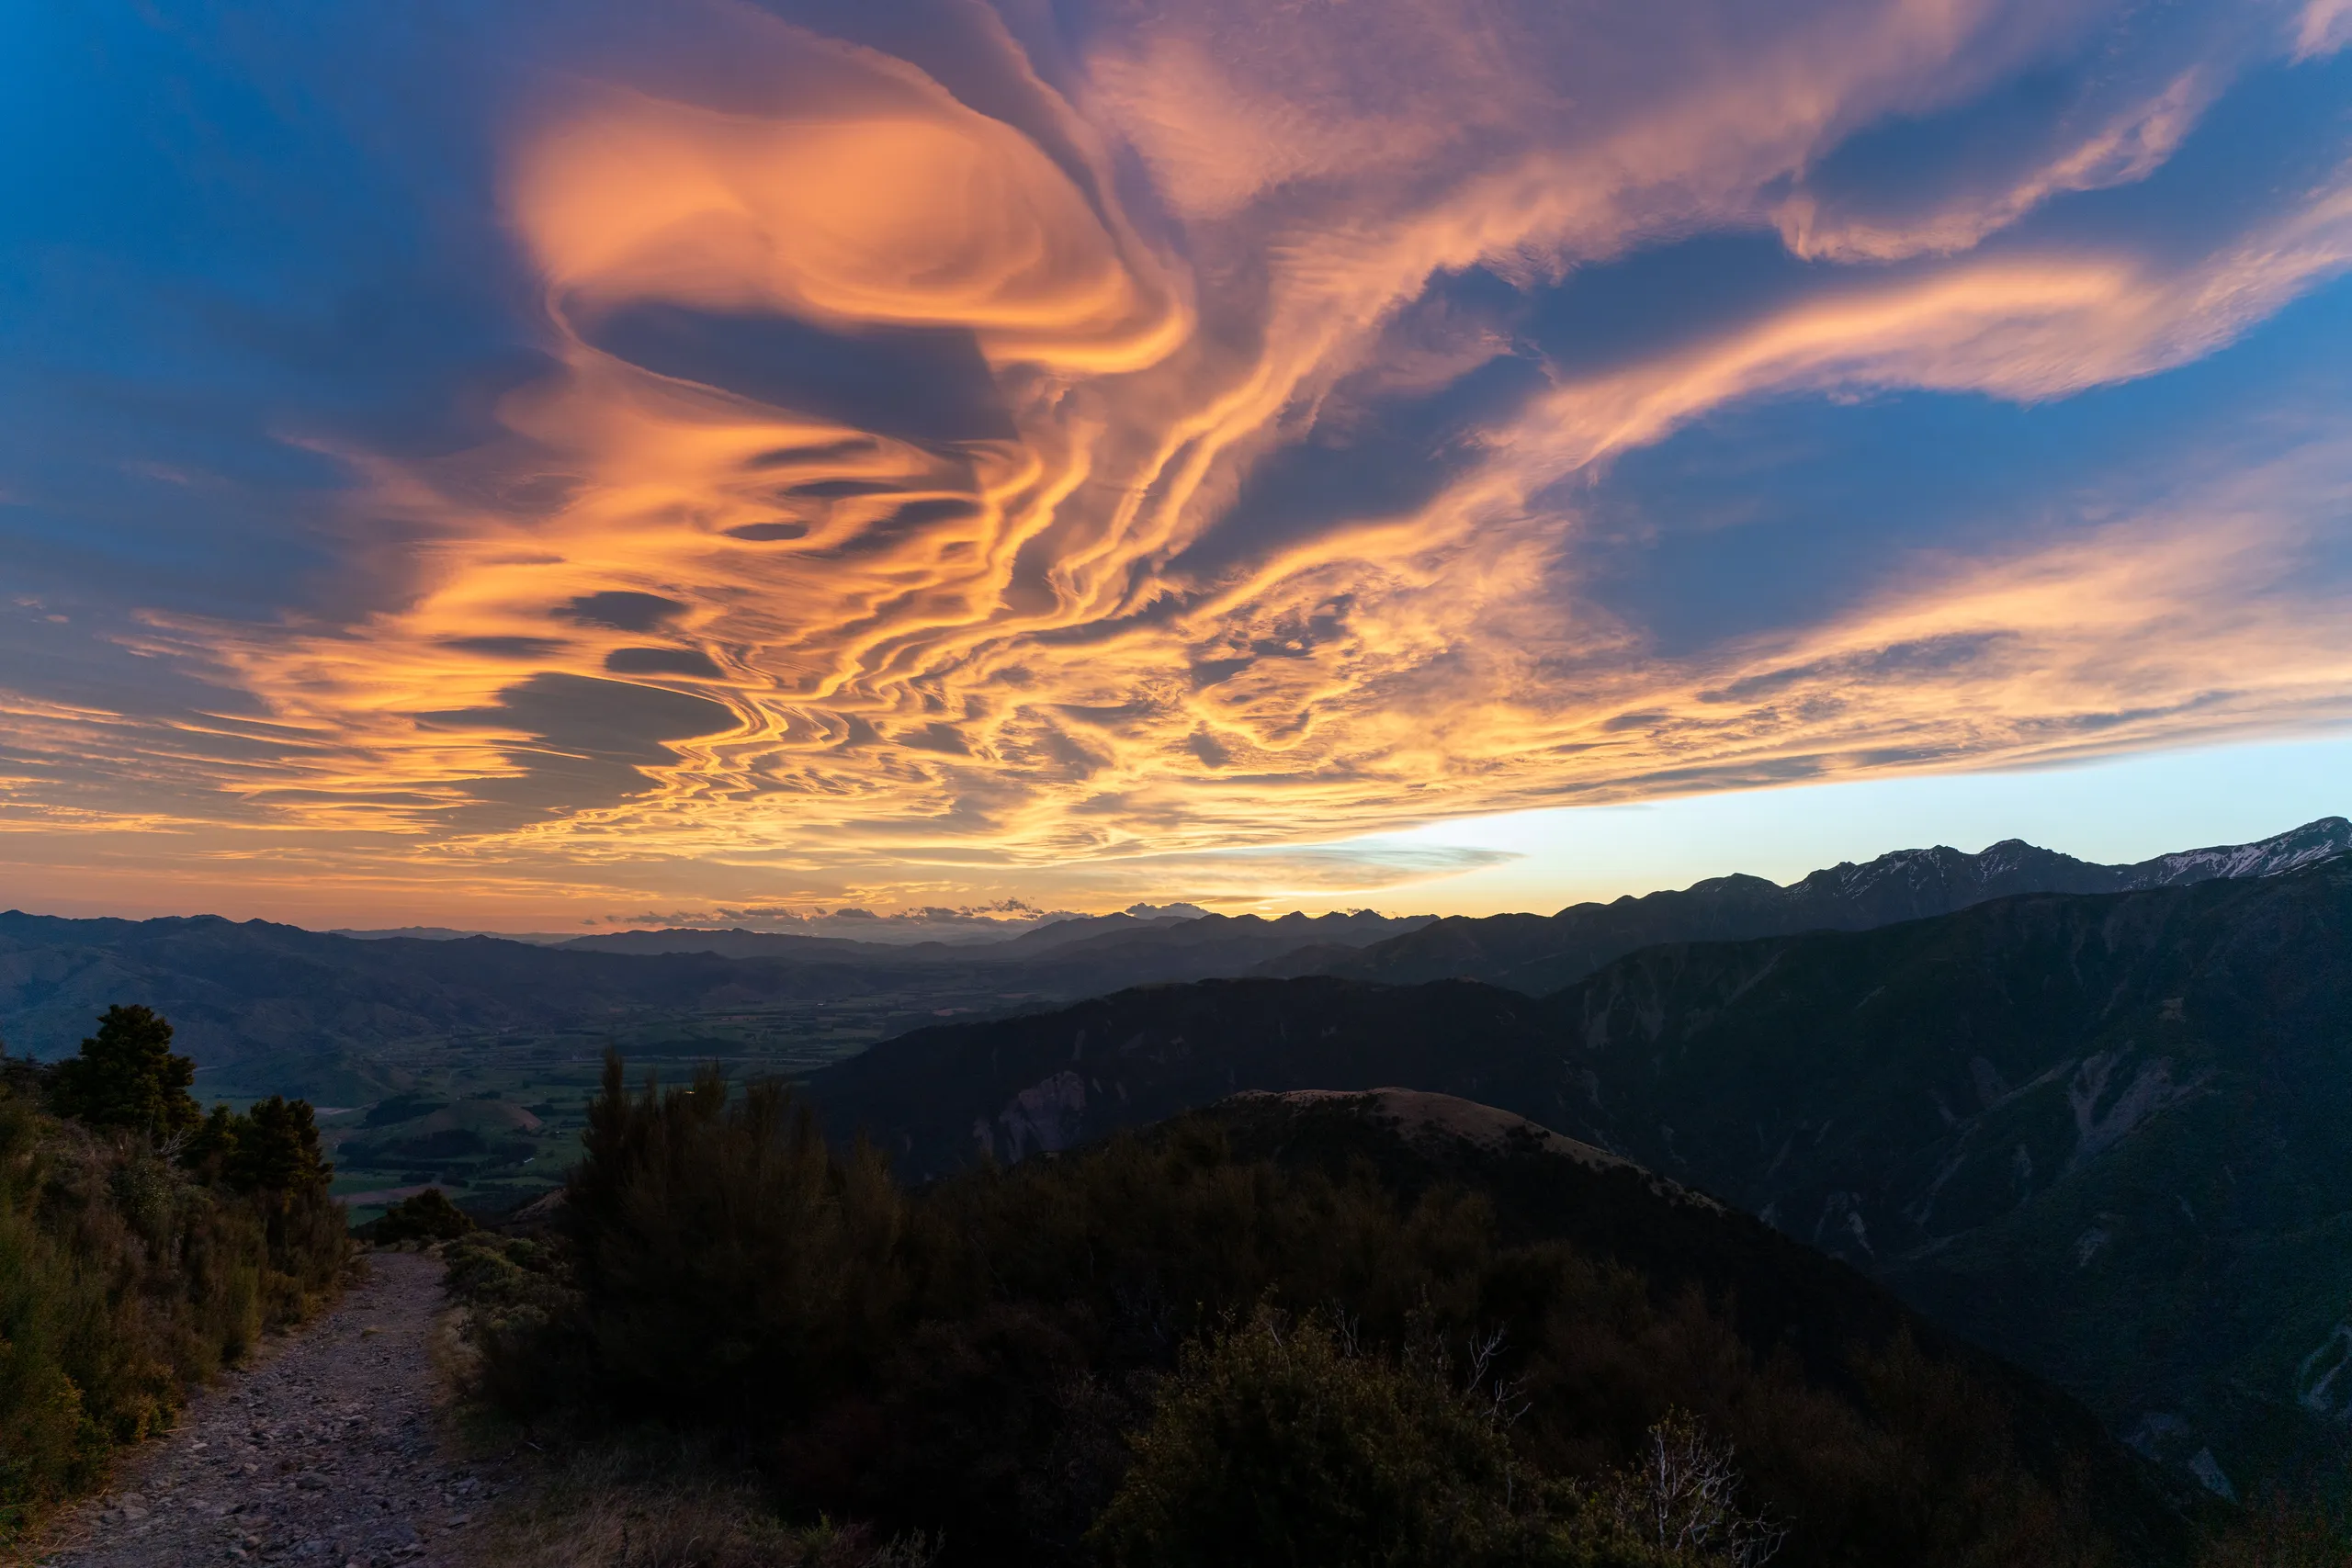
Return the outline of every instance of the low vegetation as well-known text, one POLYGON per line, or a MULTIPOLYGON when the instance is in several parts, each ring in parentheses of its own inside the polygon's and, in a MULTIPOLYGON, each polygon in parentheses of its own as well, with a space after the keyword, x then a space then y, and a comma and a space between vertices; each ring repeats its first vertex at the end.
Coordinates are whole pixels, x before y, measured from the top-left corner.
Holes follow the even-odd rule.
POLYGON ((114 1451, 164 1427, 190 1388, 246 1354, 266 1333, 304 1319, 338 1287, 348 1252, 343 1213, 325 1196, 329 1176, 309 1105, 282 1100, 205 1115, 188 1093, 193 1065, 170 1051, 171 1026, 143 1007, 111 1008, 76 1057, 51 1067, 0 1057, 0 1545, 15 1541, 60 1501, 103 1484, 114 1451))
MULTIPOLYGON (((594 1423, 704 1442, 787 1517, 854 1519, 875 1542, 929 1541, 944 1562, 1396 1564, 1498 1562, 1656 1568, 1741 1564, 2083 1564, 2186 1561, 2190 1532, 2085 1418, 2053 1438, 1973 1361, 1894 1332, 1859 1337, 1826 1363, 1760 1338, 1736 1304, 1530 1229, 1476 1174, 1410 1180, 1375 1157, 1394 1135, 1245 1137, 1214 1111, 1085 1152, 902 1190, 872 1148, 834 1149, 783 1089, 702 1077, 689 1087, 629 1093, 611 1061, 557 1236, 538 1242, 475 1235, 449 1244, 453 1286, 469 1302, 482 1398, 543 1437, 594 1423)), ((1658 1199, 1629 1174, 1618 1190, 1638 1221, 1658 1199)), ((1901 1311, 1832 1265, 1819 1264, 1887 1314, 1901 1311)), ((1686 1204, 1692 1224, 1753 1224, 1686 1204)))
POLYGON ((1679 1411, 1653 1424, 1634 1459, 1589 1486, 1543 1476, 1514 1452, 1507 1427, 1522 1408, 1484 1355, 1459 1379, 1433 1340, 1397 1359, 1364 1351, 1341 1326, 1311 1315, 1297 1323, 1263 1305, 1245 1322, 1184 1346, 1175 1370, 1155 1391, 1148 1425, 1131 1438, 1127 1472, 1086 1539, 1114 1568, 1206 1568, 1229 1562, 1557 1564, 1564 1568, 1662 1568, 1681 1563, 1755 1568, 1773 1557, 1787 1533, 1766 1517, 1741 1513, 1732 1452, 1679 1411))
POLYGON ((378 1245, 390 1246, 403 1243, 449 1241, 465 1235, 476 1230, 476 1222, 437 1188, 430 1188, 392 1204, 378 1220, 354 1227, 355 1237, 378 1245))

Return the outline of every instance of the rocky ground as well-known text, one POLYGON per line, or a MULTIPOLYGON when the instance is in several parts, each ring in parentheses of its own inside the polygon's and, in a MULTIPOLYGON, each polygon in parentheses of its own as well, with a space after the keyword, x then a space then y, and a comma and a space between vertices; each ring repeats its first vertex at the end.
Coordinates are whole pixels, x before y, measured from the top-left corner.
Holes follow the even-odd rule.
POLYGON ((64 1521, 47 1562, 58 1568, 149 1568, 244 1561, 313 1563, 328 1568, 459 1568, 470 1529, 499 1485, 492 1472, 453 1460, 441 1440, 430 1344, 441 1300, 439 1260, 417 1254, 382 1253, 371 1258, 371 1277, 322 1318, 197 1397, 173 1432, 129 1456, 114 1491, 64 1521))

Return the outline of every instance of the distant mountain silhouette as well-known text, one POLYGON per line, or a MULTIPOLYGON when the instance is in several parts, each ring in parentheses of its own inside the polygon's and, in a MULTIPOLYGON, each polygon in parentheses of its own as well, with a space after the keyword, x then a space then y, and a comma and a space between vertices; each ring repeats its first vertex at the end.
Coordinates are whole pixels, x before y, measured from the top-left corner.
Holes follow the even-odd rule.
POLYGON ((15 1051, 48 1057, 71 1052, 107 1004, 140 1001, 169 1015, 211 1085, 303 1093, 331 1105, 364 1104, 406 1085, 369 1055, 392 1043, 455 1032, 573 1031, 749 1006, 879 995, 901 996, 907 1022, 952 1006, 983 1013, 1054 1005, 1139 984, 1301 970, 1400 981, 1465 973, 1532 994, 1647 942, 1883 922, 2004 892, 2109 884, 2124 874, 2152 880, 2256 874, 2352 840, 2352 826, 2335 818, 2261 844, 2184 852, 2129 868, 2098 867, 2023 845, 2000 845, 1976 857, 1948 850, 1908 852, 1820 873, 1786 890, 1753 877, 1720 878, 1688 890, 1535 916, 1469 920, 1349 913, 1191 917, 1160 909, 1056 920, 1004 941, 897 944, 786 933, 675 930, 604 933, 549 945, 483 936, 337 934, 212 917, 134 921, 0 914, 0 1039, 15 1051))
POLYGON ((1567 985, 1626 953, 1662 942, 1740 940, 1814 930, 1861 930, 1951 912, 1985 900, 2028 893, 2101 893, 2275 874, 2352 850, 2352 821, 2332 816, 2256 843, 2179 852, 2130 865, 2100 865, 2009 839, 1972 855, 1945 846, 1891 852, 1864 864, 1840 863, 1785 886, 1747 874, 1711 878, 1685 889, 1572 906, 1549 918, 1521 914, 1445 919, 1356 951, 1296 951, 1261 965, 1257 973, 1285 976, 1326 974, 1398 984, 1454 977, 1477 979, 1538 996, 1567 985))
POLYGON ((1405 923, 1373 915, 1145 919, 1125 916, 1064 921, 991 946, 924 943, 905 946, 743 931, 619 933, 552 947, 491 938, 362 938, 213 917, 134 920, 64 919, 0 913, 0 1041, 17 1053, 50 1058, 71 1053, 108 1004, 133 1000, 162 1010, 178 1029, 177 1044, 209 1072, 204 1086, 300 1093, 330 1105, 363 1105, 408 1084, 372 1055, 399 1042, 457 1032, 572 1031, 787 1002, 901 994, 910 1019, 946 1006, 1001 1011, 1010 991, 1052 1004, 1137 983, 1243 971, 1269 955, 1302 944, 1377 939, 1405 923))
MULTIPOLYGON (((588 1028, 649 1014, 694 1012, 726 1005, 846 994, 892 978, 871 965, 746 963, 697 953, 625 958, 476 937, 459 940, 355 939, 266 922, 201 917, 147 920, 72 919, 0 912, 0 1038, 15 1053, 51 1057, 71 1053, 107 1005, 131 1000, 156 1008, 175 1022, 177 1047, 241 1087, 300 1093, 328 1104, 357 1105, 405 1086, 365 1057, 390 1042, 453 1032, 588 1028)), ((220 1080, 200 1077, 199 1094, 220 1080)))
POLYGON ((729 956, 861 960, 880 963, 1025 963, 1050 953, 1064 958, 1081 951, 1100 957, 1115 953, 1149 964, 1148 953, 1186 953, 1241 968, 1304 946, 1354 947, 1410 931, 1435 917, 1393 917, 1357 911, 1311 916, 1297 912, 1272 919, 1258 916, 1114 914, 1060 919, 1013 937, 987 941, 881 942, 748 931, 677 928, 605 933, 571 939, 560 944, 571 951, 636 953, 714 953, 729 956))

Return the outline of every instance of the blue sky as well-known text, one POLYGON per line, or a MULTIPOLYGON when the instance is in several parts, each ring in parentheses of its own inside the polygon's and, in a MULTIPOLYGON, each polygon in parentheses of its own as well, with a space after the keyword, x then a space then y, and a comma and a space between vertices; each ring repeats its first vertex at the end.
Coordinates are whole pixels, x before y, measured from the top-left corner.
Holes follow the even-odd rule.
POLYGON ((2352 776, 2352 739, 2334 737, 2133 754, 2051 769, 1896 775, 1787 789, 1715 793, 1615 806, 1512 814, 1444 823, 1353 848, 1358 852, 1493 857, 1420 891, 1442 912, 1513 908, 1551 909, 1588 899, 1606 900, 1737 872, 1784 883, 1841 862, 1864 863, 1893 848, 1943 844, 1973 852, 2014 837, 2103 863, 2132 863, 2177 850, 2257 840, 2324 817, 2346 815, 2346 779, 2352 776))
POLYGON ((0 898, 33 908, 222 909, 334 923, 571 924, 633 908, 1205 902, 1534 908, 1738 868, 1784 874, 1906 842, 2020 836, 2108 857, 2278 830, 2327 808, 2352 697, 2352 11, 2339 0, 1633 6, 1362 0, 1346 7, 1034 6, 579 6, 563 19, 446 6, 278 16, 230 6, 21 8, 0 24, 0 898))

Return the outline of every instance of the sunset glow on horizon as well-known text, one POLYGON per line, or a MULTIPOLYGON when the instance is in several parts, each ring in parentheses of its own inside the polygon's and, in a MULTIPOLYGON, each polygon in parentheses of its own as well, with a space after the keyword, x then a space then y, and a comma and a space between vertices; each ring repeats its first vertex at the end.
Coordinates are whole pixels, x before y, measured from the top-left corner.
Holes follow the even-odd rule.
POLYGON ((1529 852, 1431 825, 1561 808, 1984 774, 2346 735, 2352 708, 2352 10, 2336 0, 2199 0, 2156 12, 2102 0, 1810 0, 1777 6, 1353 0, 1347 5, 691 4, 481 17, 435 10, 285 19, 28 14, 7 22, 17 162, 0 216, 0 906, 553 929, 663 909, 1211 904, 1557 907, 1519 883, 1449 897, 1442 883, 1529 852))

